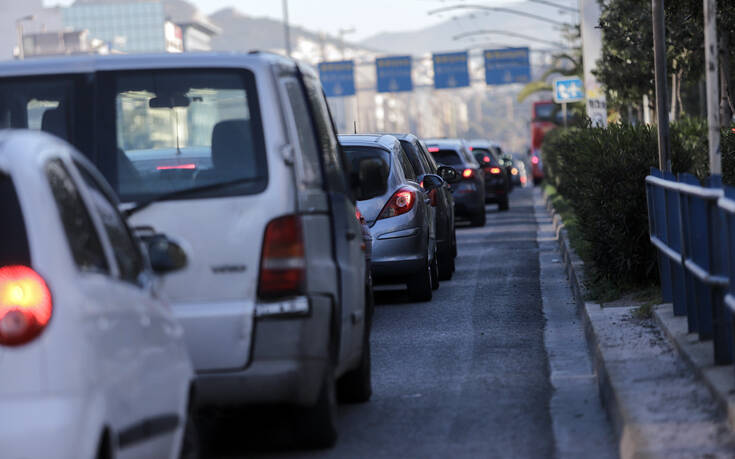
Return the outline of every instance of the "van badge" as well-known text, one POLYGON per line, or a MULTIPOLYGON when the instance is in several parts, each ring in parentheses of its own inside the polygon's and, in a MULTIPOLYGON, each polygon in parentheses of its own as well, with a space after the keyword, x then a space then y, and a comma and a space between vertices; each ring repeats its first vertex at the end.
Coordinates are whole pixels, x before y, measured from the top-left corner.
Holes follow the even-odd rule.
POLYGON ((219 266, 212 266, 211 268, 214 274, 223 274, 240 273, 246 270, 246 265, 221 265, 219 266))

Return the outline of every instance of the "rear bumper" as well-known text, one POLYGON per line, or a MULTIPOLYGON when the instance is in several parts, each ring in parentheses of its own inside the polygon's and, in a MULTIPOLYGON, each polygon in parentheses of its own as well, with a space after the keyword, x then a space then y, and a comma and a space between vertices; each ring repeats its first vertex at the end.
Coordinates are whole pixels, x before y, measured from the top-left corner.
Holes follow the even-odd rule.
POLYGON ((372 274, 374 283, 381 283, 402 282, 408 277, 424 269, 426 257, 428 253, 428 236, 422 228, 409 228, 401 230, 386 232, 377 228, 372 231, 377 236, 373 239, 372 266, 372 274))
POLYGON ((255 320, 252 354, 249 366, 239 370, 198 373, 195 382, 196 406, 222 406, 283 403, 310 406, 316 402, 329 360, 329 340, 331 325, 331 300, 324 296, 313 296, 309 298, 310 310, 308 316, 263 318, 255 320))
POLYGON ((0 455, 3 459, 56 458, 63 459, 94 458, 97 446, 102 430, 102 420, 95 416, 86 398, 69 396, 46 396, 32 395, 22 397, 0 398, 0 455))
POLYGON ((485 211, 484 202, 484 193, 477 192, 475 193, 463 195, 459 194, 454 194, 455 202, 455 215, 461 217, 471 217, 485 211))

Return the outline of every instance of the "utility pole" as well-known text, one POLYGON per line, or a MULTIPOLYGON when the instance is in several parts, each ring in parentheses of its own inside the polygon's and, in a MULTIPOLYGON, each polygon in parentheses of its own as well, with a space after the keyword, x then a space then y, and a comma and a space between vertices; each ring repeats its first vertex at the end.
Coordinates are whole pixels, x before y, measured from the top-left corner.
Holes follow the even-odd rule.
POLYGON ((285 37, 285 48, 287 56, 291 57, 292 52, 291 51, 291 45, 290 30, 288 10, 288 0, 282 0, 283 10, 284 33, 285 37))
MULTIPOLYGON (((662 172, 671 172, 671 167, 669 133, 669 123, 667 105, 666 53, 665 46, 665 26, 664 5, 663 0, 652 0, 653 32, 654 52, 655 74, 656 108, 658 139, 659 167, 662 172)), ((704 0, 706 2, 711 1, 714 3, 715 0, 704 0)))
POLYGON ((720 108, 718 64, 717 22, 716 5, 716 0, 703 0, 704 14, 705 61, 706 77, 706 89, 708 132, 709 156, 710 170, 711 174, 721 174, 720 124, 720 108))

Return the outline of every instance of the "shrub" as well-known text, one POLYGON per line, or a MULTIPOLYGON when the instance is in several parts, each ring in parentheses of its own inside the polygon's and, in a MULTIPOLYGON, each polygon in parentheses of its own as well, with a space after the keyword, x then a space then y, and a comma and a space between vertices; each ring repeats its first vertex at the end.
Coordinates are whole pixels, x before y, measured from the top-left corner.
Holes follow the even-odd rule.
MULTIPOLYGON (((648 222, 644 180, 650 169, 658 165, 657 135, 655 126, 615 124, 605 128, 574 128, 552 131, 544 141, 543 158, 551 182, 570 203, 576 216, 579 231, 585 242, 585 254, 580 254, 588 261, 593 282, 610 282, 618 286, 638 286, 657 281, 655 252, 648 239, 648 222)), ((694 120, 672 126, 672 168, 674 173, 691 172, 701 176, 706 170, 706 146, 703 150, 701 137, 703 125, 694 120)))

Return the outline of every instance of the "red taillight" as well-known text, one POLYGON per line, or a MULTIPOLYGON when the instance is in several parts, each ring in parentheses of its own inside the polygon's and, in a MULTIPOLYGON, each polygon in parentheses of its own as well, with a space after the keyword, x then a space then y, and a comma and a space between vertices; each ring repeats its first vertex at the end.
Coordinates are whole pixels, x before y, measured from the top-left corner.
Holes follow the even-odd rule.
POLYGON ((472 146, 468 147, 469 149, 469 151, 473 151, 474 149, 474 147, 470 147, 472 146))
POLYGON ((485 156, 484 155, 483 160, 485 163, 489 163, 491 162, 491 158, 489 156, 485 156))
POLYGON ((531 159, 532 164, 537 165, 539 162, 539 158, 537 156, 533 156, 531 159))
POLYGON ((435 153, 440 151, 440 148, 436 147, 428 147, 428 151, 431 153, 435 153))
POLYGON ((39 336, 51 319, 52 311, 52 300, 50 292, 43 278, 32 269, 25 266, 8 266, 0 268, 0 345, 15 346, 24 344, 39 336))
POLYGON ((469 178, 473 176, 474 175, 474 171, 471 169, 464 169, 462 173, 462 176, 465 178, 469 178))
POLYGON ((258 296, 264 299, 273 299, 302 294, 304 290, 306 277, 305 272, 306 265, 305 260, 301 221, 300 216, 285 216, 272 220, 266 227, 262 250, 258 296))
POLYGON ((190 164, 171 165, 167 166, 159 166, 155 169, 160 170, 192 170, 196 169, 196 165, 192 163, 190 164))
POLYGON ((497 175, 501 173, 501 169, 497 167, 493 167, 489 169, 489 172, 494 175, 497 175))
POLYGON ((379 215, 378 219, 381 219, 393 217, 407 213, 413 208, 416 200, 416 194, 413 190, 404 188, 399 190, 392 196, 379 215))
POLYGON ((357 207, 355 211, 356 213, 356 217, 357 219, 361 224, 364 223, 364 218, 362 214, 361 213, 357 207))

